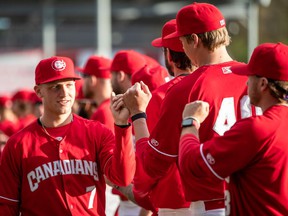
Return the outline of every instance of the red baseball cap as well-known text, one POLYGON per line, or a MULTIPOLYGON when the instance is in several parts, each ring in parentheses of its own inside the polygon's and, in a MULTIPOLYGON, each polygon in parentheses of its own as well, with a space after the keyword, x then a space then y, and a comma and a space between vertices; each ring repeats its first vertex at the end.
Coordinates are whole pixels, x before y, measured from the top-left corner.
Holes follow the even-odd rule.
POLYGON ((161 85, 165 83, 166 83, 169 78, 169 73, 168 75, 167 69, 160 65, 157 66, 152 68, 147 65, 145 66, 137 72, 132 75, 131 80, 133 86, 136 82, 138 82, 143 81, 149 88, 150 91, 152 91, 157 88, 161 85))
POLYGON ((21 89, 17 91, 13 94, 12 99, 12 101, 20 100, 24 101, 33 102, 33 98, 32 97, 34 96, 32 96, 35 92, 33 90, 27 89, 21 89))
POLYGON ((111 72, 116 72, 123 71, 127 74, 131 75, 139 70, 146 65, 146 60, 143 56, 143 55, 133 50, 122 50, 118 52, 117 52, 114 57, 112 61, 111 68, 111 72))
POLYGON ((109 59, 101 56, 91 56, 86 63, 83 69, 78 67, 76 69, 83 73, 83 74, 97 76, 95 77, 102 78, 111 78, 111 76, 110 69, 112 60, 109 59))
POLYGON ((49 58, 41 60, 38 64, 35 70, 35 81, 36 85, 37 85, 54 81, 64 79, 70 78, 73 79, 81 79, 80 77, 75 74, 73 61, 70 58, 66 57, 54 56, 49 58))
POLYGON ((162 33, 161 37, 155 39, 151 42, 152 46, 157 47, 163 47, 168 48, 174 51, 179 52, 184 52, 182 44, 179 38, 175 38, 165 39, 166 36, 175 32, 176 30, 176 19, 173 19, 165 23, 162 29, 162 33))
POLYGON ((3 107, 7 106, 10 102, 11 104, 11 97, 7 95, 1 95, 0 98, 0 106, 3 107))
POLYGON ((208 32, 224 27, 226 23, 223 15, 218 8, 211 4, 205 3, 194 3, 180 9, 176 16, 177 30, 173 33, 165 37, 165 39, 178 37, 195 33, 196 34, 208 32))
POLYGON ((250 59, 248 64, 245 64, 237 66, 232 66, 231 69, 234 74, 250 76, 256 75, 280 81, 288 81, 288 46, 283 44, 279 42, 280 43, 265 43, 260 45, 255 48, 250 59))

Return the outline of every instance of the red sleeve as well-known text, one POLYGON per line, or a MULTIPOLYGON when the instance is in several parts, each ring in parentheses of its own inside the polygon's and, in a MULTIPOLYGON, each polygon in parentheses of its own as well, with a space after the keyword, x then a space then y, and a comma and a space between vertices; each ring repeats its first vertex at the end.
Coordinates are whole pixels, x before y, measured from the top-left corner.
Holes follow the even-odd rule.
MULTIPOLYGON (((141 138, 143 139, 139 139, 136 143, 136 154, 139 159, 140 160, 145 171, 149 176, 151 178, 154 180, 154 184, 156 184, 155 180, 156 181, 163 176, 167 174, 174 163, 173 162, 177 159, 175 158, 171 158, 164 155, 158 153, 152 146, 154 145, 150 143, 150 142, 149 138, 141 138)), ((146 187, 148 188, 148 184, 146 187)), ((152 185, 149 186, 152 187, 152 185)))
POLYGON ((117 185, 122 186, 126 186, 131 183, 135 173, 136 165, 135 157, 135 153, 132 142, 132 134, 131 127, 125 128, 121 128, 115 125, 115 138, 116 144, 114 148, 114 153, 112 157, 107 161, 104 168, 104 172, 110 181, 117 185))
POLYGON ((156 211, 155 207, 153 205, 150 199, 149 192, 151 189, 155 184, 155 183, 154 179, 153 179, 147 175, 143 169, 143 168, 142 164, 136 154, 136 164, 137 166, 135 175, 133 181, 133 191, 134 197, 138 205, 148 210, 155 211, 156 211))
POLYGON ((0 209, 1 215, 19 215, 20 191, 21 184, 20 179, 22 175, 19 173, 21 172, 18 167, 20 167, 20 161, 17 152, 15 145, 14 147, 15 140, 9 139, 3 150, 0 163, 0 183, 1 181, 0 190, 0 209), (6 186, 9 185, 9 187, 6 186))
POLYGON ((17 207, 5 205, 0 203, 0 211, 1 215, 10 216, 19 216, 19 211, 17 207))
POLYGON ((156 93, 152 94, 152 97, 146 109, 147 118, 146 123, 147 121, 147 126, 150 133, 154 128, 155 127, 160 115, 160 109, 163 99, 165 95, 165 93, 159 92, 154 92, 156 93))
POLYGON ((240 120, 228 131, 222 137, 216 137, 202 144, 200 144, 198 139, 194 135, 190 134, 186 135, 181 138, 179 147, 180 151, 179 162, 180 169, 182 174, 190 176, 193 178, 198 178, 207 176, 223 180, 234 172, 240 169, 251 160, 257 151, 257 145, 252 145, 250 144, 259 142, 255 137, 255 133, 253 129, 251 118, 248 119, 240 120))
POLYGON ((198 138, 195 135, 191 134, 187 134, 182 137, 181 136, 179 147, 179 168, 181 172, 182 175, 187 177, 190 178, 190 176, 195 176, 200 177, 198 176, 206 176, 210 174, 203 174, 203 169, 200 165, 204 166, 204 170, 208 171, 208 170, 204 163, 200 153, 200 142, 198 138))

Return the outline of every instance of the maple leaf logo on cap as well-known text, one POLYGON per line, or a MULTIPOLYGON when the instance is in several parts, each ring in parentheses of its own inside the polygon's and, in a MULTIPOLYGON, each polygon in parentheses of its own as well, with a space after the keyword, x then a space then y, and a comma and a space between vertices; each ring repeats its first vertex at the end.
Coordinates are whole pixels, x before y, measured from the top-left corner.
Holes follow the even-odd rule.
POLYGON ((52 68, 57 71, 61 71, 65 70, 66 66, 66 64, 64 60, 56 60, 52 62, 52 68))

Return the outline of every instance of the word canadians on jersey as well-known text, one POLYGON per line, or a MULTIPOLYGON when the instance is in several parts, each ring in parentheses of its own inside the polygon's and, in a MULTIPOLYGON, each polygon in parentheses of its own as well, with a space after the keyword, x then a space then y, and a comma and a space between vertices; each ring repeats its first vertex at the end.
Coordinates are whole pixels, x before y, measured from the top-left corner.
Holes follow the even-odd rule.
POLYGON ((31 171, 27 174, 27 178, 29 183, 30 189, 32 192, 38 189, 39 184, 46 179, 60 175, 87 175, 94 176, 94 180, 96 181, 100 180, 98 178, 97 164, 96 162, 84 160, 75 159, 73 160, 58 160, 44 164, 35 168, 35 169, 31 171))

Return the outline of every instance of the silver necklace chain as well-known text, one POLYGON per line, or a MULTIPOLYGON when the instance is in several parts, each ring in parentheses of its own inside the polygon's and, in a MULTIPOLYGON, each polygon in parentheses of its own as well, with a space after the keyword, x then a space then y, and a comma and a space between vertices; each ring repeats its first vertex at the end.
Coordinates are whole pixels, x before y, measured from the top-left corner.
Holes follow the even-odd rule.
MULTIPOLYGON (((67 133, 66 133, 64 137, 59 137, 61 136, 57 137, 54 137, 47 132, 49 131, 47 131, 45 126, 42 121, 40 117, 39 119, 39 123, 40 122, 42 128, 47 135, 51 138, 58 141, 61 141, 66 137, 67 133)), ((73 122, 73 114, 72 117, 70 124, 73 122)))

